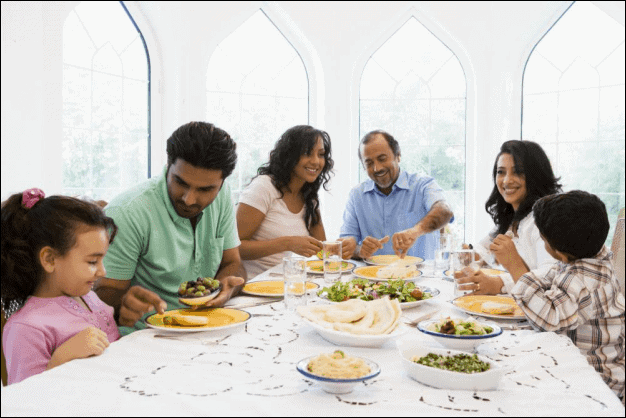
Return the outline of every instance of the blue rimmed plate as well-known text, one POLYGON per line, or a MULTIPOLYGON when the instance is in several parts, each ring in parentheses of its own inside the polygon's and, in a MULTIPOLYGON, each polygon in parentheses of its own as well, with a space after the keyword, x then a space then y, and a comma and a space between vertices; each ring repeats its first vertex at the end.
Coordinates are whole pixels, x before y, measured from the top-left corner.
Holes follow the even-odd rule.
POLYGON ((418 330, 434 339, 440 344, 451 349, 465 351, 472 351, 479 345, 486 342, 490 342, 494 338, 502 334, 502 330, 497 324, 491 323, 485 323, 476 321, 477 323, 491 327, 493 330, 491 333, 482 335, 451 335, 430 330, 430 326, 441 321, 439 320, 428 320, 420 322, 417 326, 418 330))

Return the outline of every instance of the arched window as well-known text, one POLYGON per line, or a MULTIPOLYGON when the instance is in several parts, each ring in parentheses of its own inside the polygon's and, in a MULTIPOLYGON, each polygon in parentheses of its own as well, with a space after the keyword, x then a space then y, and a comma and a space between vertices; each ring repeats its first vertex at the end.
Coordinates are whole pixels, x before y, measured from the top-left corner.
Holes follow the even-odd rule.
POLYGON ((81 2, 71 12, 64 22, 63 37, 63 193, 70 195, 82 195, 97 199, 109 200, 124 189, 150 177, 149 60, 146 47, 141 34, 122 2, 81 2))
MULTIPOLYGON (((453 52, 412 16, 408 21, 373 54, 366 64, 362 76, 360 88, 360 138, 370 131, 380 129, 387 131, 399 142, 401 150, 401 168, 409 173, 418 173, 433 177, 444 190, 455 215, 454 227, 462 235, 464 230, 466 78, 459 61, 453 52)), ((363 181, 368 176, 360 163, 359 181, 363 181)))
POLYGON ((584 1, 573 4, 535 47, 528 60, 523 77, 522 138, 534 141, 542 145, 550 158, 556 173, 561 179, 565 190, 580 189, 598 195, 606 205, 611 226, 608 239, 610 244, 619 209, 624 207, 625 186, 624 179, 625 138, 624 131, 625 74, 624 59, 624 27, 591 3, 584 1))
POLYGON ((235 170, 228 180, 236 203, 241 191, 256 174, 259 166, 268 161, 269 153, 282 133, 292 126, 309 123, 309 94, 308 77, 300 55, 260 9, 218 45, 209 62, 207 76, 207 120, 226 130, 237 143, 238 162, 235 170))

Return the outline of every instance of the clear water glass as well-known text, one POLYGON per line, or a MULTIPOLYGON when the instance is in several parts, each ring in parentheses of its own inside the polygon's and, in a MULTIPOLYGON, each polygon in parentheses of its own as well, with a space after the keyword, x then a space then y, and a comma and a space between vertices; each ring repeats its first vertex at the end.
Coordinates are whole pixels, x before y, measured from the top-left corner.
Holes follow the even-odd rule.
POLYGON ((463 271, 461 277, 465 277, 477 270, 478 266, 474 259, 475 257, 475 251, 472 249, 461 249, 459 250, 454 250, 450 251, 449 264, 450 273, 454 278, 454 297, 463 296, 472 292, 472 290, 460 290, 456 275, 463 271))
POLYGON ((331 285, 341 280, 342 264, 342 241, 325 241, 322 243, 323 247, 323 261, 324 279, 325 283, 331 285))
POLYGON ((284 291, 284 303, 286 310, 295 312, 297 306, 306 305, 306 258, 299 256, 283 257, 284 291))
POLYGON ((452 246, 451 242, 452 238, 450 234, 444 233, 440 234, 439 241, 437 249, 435 253, 435 258, 433 266, 434 271, 433 273, 434 275, 436 270, 444 270, 448 267, 449 263, 449 257, 452 246))

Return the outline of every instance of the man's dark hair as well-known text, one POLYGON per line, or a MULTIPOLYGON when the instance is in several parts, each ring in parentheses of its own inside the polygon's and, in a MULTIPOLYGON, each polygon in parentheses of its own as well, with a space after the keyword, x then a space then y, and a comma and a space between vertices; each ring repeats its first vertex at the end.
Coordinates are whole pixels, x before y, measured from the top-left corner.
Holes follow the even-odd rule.
POLYGON ((378 135, 381 135, 386 140, 394 155, 396 157, 400 156, 401 154, 399 143, 397 141, 392 135, 382 130, 376 130, 368 133, 361 139, 358 151, 359 160, 362 161, 361 146, 365 145, 368 143, 378 135))
POLYGON ((553 249, 573 256, 577 259, 594 257, 603 247, 610 228, 609 221, 605 205, 597 196, 581 190, 575 190, 570 192, 546 196, 537 200, 533 207, 533 214, 537 228, 553 249))
POLYGON ((179 158, 196 167, 213 170, 221 170, 223 181, 234 171, 237 161, 236 144, 227 132, 207 122, 190 122, 176 129, 167 141, 168 168, 179 158))

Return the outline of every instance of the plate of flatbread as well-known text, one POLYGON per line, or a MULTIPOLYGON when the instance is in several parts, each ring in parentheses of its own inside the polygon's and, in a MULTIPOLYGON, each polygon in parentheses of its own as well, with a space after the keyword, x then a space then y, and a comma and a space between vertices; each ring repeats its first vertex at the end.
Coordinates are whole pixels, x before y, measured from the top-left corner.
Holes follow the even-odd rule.
POLYGON ((400 324, 401 311, 399 302, 386 297, 371 301, 364 301, 360 299, 354 299, 329 305, 325 304, 301 306, 296 309, 306 323, 316 330, 321 337, 334 344, 343 346, 366 347, 378 347, 406 332, 406 328, 400 324))
MULTIPOLYGON (((267 280, 263 281, 249 282, 243 288, 241 292, 243 294, 252 296, 271 297, 281 298, 284 297, 284 280, 267 280)), ((313 282, 306 282, 306 286, 307 292, 318 289, 320 286, 313 282)))
POLYGON ((401 279, 406 280, 415 280, 423 274, 420 270, 416 269, 415 265, 406 266, 404 270, 400 268, 389 268, 393 265, 388 265, 386 266, 364 266, 355 268, 352 272, 354 276, 365 279, 375 281, 385 281, 401 279))
MULTIPOLYGON (((324 271, 323 260, 310 260, 306 262, 307 268, 307 272, 312 274, 316 274, 323 275, 324 271)), ((341 263, 341 273, 348 273, 352 271, 356 266, 353 262, 343 261, 341 263)))
POLYGON ((526 318, 523 312, 512 297, 507 296, 475 295, 465 295, 452 300, 452 304, 466 313, 472 315, 476 315, 489 318, 498 319, 525 320, 526 318))
POLYGON ((220 330, 234 327, 242 325, 248 321, 251 317, 250 313, 238 309, 226 308, 217 308, 215 309, 203 310, 181 309, 167 311, 162 314, 154 314, 146 318, 145 322, 148 327, 169 332, 202 332, 220 330))
POLYGON ((419 257, 411 256, 406 255, 403 259, 394 254, 387 255, 375 255, 368 258, 364 260, 367 264, 372 265, 377 265, 379 266, 388 265, 401 260, 405 261, 408 264, 418 264, 422 263, 425 259, 419 257))

